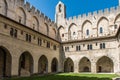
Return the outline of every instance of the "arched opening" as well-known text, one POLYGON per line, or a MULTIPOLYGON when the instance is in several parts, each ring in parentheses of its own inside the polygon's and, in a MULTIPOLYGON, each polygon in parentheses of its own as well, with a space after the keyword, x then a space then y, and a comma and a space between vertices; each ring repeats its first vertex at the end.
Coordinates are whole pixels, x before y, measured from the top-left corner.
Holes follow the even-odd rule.
POLYGON ((82 35, 80 35, 84 37, 82 38, 86 38, 91 37, 92 33, 92 24, 89 20, 85 20, 87 21, 84 21, 82 25, 82 30, 81 28, 82 32, 82 35))
POLYGON ((9 52, 6 48, 2 47, 0 47, 0 77, 7 77, 11 76, 11 66, 12 58, 9 52))
POLYGON ((105 56, 103 57, 101 57, 97 62, 97 72, 101 72, 108 73, 113 72, 113 61, 109 58, 105 56))
POLYGON ((34 15, 33 19, 32 23, 33 21, 32 25, 32 29, 37 30, 35 31, 39 31, 39 21, 38 20, 34 15))
POLYGON ((114 22, 114 26, 113 30, 117 30, 119 28, 120 24, 119 25, 120 21, 120 14, 118 14, 115 19, 114 22))
POLYGON ((79 63, 79 72, 91 72, 91 63, 89 59, 85 57, 81 59, 79 63))
POLYGON ((52 35, 55 40, 56 38, 56 31, 54 27, 53 30, 52 28, 53 34, 52 35))
POLYGON ((64 63, 64 72, 74 72, 74 64, 72 60, 73 59, 67 58, 65 62, 64 63))
POLYGON ((48 71, 48 61, 47 57, 43 55, 43 56, 40 57, 38 64, 38 72, 41 74, 49 72, 48 71))
POLYGON ((45 32, 47 33, 45 33, 48 37, 49 35, 49 27, 45 22, 45 32))
POLYGON ((58 29, 58 39, 61 41, 64 37, 64 33, 63 35, 64 31, 64 27, 62 26, 61 25, 58 29))
POLYGON ((18 7, 16 13, 17 17, 16 17, 18 22, 24 24, 25 26, 26 22, 26 14, 23 8, 19 7, 19 9, 18 7))
POLYGON ((68 39, 70 40, 73 39, 71 40, 77 39, 77 32, 78 33, 76 28, 77 28, 76 24, 73 23, 69 26, 68 31, 68 39), (76 34, 74 34, 75 32, 76 34))
POLYGON ((32 55, 28 52, 23 52, 25 53, 22 53, 19 59, 19 76, 30 76, 33 72, 33 59, 32 55))
POLYGON ((7 12, 8 6, 6 0, 2 0, 1 2, 0 0, 0 7, 1 5, 0 10, 0 14, 2 14, 6 16, 7 16, 7 12))
POLYGON ((53 72, 57 72, 58 70, 58 62, 56 58, 55 57, 52 61, 51 66, 51 71, 53 72))
POLYGON ((97 32, 98 36, 103 36, 104 34, 108 34, 108 30, 109 20, 105 17, 101 17, 98 22, 97 25, 98 29, 97 27, 97 32))

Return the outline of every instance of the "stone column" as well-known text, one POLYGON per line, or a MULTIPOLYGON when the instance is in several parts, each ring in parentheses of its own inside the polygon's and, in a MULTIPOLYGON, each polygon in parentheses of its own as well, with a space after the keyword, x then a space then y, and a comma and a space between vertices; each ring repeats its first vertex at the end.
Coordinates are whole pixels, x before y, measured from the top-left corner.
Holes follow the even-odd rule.
POLYGON ((52 72, 51 71, 51 60, 48 60, 48 73, 52 72))
POLYGON ((78 63, 79 65, 78 61, 74 61, 74 73, 79 73, 79 66, 78 63))
POLYGON ((97 67, 96 62, 91 62, 91 73, 97 73, 97 67))
POLYGON ((38 59, 35 59, 34 57, 33 69, 33 74, 39 73, 38 72, 38 59))
POLYGON ((17 56, 19 55, 15 56, 17 55, 13 55, 12 58, 11 71, 11 76, 18 76, 19 64, 19 58, 17 56))
POLYGON ((62 72, 64 67, 62 64, 60 60, 58 62, 58 67, 57 68, 58 72, 62 72))

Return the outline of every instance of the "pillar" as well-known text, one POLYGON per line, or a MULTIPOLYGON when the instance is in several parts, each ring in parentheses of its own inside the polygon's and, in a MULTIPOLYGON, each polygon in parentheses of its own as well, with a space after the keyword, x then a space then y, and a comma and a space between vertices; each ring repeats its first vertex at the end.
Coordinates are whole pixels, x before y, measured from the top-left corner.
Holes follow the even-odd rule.
POLYGON ((97 67, 96 62, 92 62, 91 65, 91 73, 97 73, 97 67))
POLYGON ((79 73, 79 66, 78 63, 79 65, 78 61, 73 61, 74 63, 74 73, 79 73))

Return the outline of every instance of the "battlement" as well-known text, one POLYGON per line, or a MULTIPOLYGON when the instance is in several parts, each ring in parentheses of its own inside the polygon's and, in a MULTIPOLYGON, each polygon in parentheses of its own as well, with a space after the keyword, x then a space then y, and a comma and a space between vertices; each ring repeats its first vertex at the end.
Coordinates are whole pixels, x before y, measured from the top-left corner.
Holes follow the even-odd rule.
POLYGON ((92 12, 90 12, 80 15, 71 17, 70 16, 67 20, 71 22, 72 21, 83 19, 88 19, 95 16, 98 17, 96 16, 107 15, 110 13, 116 13, 120 10, 120 6, 116 6, 116 7, 107 8, 105 9, 92 12))
POLYGON ((26 1, 25 3, 25 0, 17 0, 17 5, 23 8, 23 9, 27 11, 32 15, 38 17, 36 18, 43 17, 45 21, 49 21, 46 23, 51 23, 52 25, 56 25, 54 21, 53 21, 47 16, 39 10, 32 5, 28 2, 26 1))

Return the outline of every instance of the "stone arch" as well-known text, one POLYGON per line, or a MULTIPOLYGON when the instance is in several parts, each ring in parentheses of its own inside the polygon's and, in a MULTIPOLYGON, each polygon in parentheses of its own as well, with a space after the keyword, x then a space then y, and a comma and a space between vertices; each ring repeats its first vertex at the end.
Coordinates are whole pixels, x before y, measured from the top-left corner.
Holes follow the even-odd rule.
POLYGON ((112 72, 110 73, 114 72, 114 64, 112 59, 106 56, 101 56, 103 57, 99 58, 96 64, 97 68, 97 72, 100 72, 109 73, 112 72))
POLYGON ((68 38, 69 40, 73 39, 77 39, 77 32, 78 34, 77 29, 77 25, 74 23, 70 24, 70 25, 68 29, 68 38))
POLYGON ((33 21, 32 26, 32 28, 37 31, 39 31, 39 22, 36 16, 33 16, 32 23, 33 21))
POLYGON ((53 72, 57 72, 58 70, 58 62, 57 58, 53 58, 52 62, 51 63, 51 71, 53 72))
POLYGON ((0 77, 7 77, 11 76, 11 67, 12 61, 12 57, 9 51, 7 50, 9 49, 4 48, 6 47, 0 46, 0 77))
POLYGON ((114 24, 117 30, 119 28, 120 24, 120 13, 115 17, 114 24))
POLYGON ((85 20, 82 25, 82 29, 80 30, 82 30, 82 34, 83 38, 87 38, 92 36, 92 25, 91 21, 87 20, 85 20), (87 33, 89 30, 89 36, 87 33))
POLYGON ((58 31, 58 37, 60 41, 64 36, 63 32, 64 34, 64 28, 65 27, 61 26, 57 29, 58 31))
POLYGON ((53 38, 56 39, 56 33, 57 33, 55 28, 52 28, 53 34, 53 38))
POLYGON ((1 0, 0 3, 1 7, 0 10, 0 14, 7 16, 8 5, 6 1, 7 0, 1 0))
POLYGON ((18 7, 16 10, 16 13, 17 17, 16 18, 19 23, 26 24, 26 15, 25 11, 22 7, 18 7))
POLYGON ((64 72, 74 72, 74 63, 72 59, 71 58, 67 58, 64 63, 64 72))
POLYGON ((19 62, 19 69, 18 73, 19 71, 19 76, 30 76, 33 72, 33 65, 34 63, 32 55, 31 56, 30 52, 26 51, 24 52, 20 55, 19 62))
POLYGON ((47 23, 45 23, 45 32, 47 33, 45 33, 48 37, 49 35, 49 27, 47 23))
POLYGON ((114 22, 115 24, 118 19, 120 23, 120 13, 115 17, 114 22))
POLYGON ((85 57, 81 58, 81 60, 79 62, 79 72, 91 72, 91 61, 86 57, 85 57))
POLYGON ((46 56, 44 55, 43 55, 39 58, 38 65, 38 73, 43 74, 43 73, 47 73, 48 71, 48 60, 46 56))
POLYGON ((104 34, 108 34, 108 31, 109 21, 106 17, 102 17, 98 20, 97 25, 97 32, 98 36, 103 36, 104 34), (104 33, 100 33, 100 28, 102 28, 103 32, 104 33))

